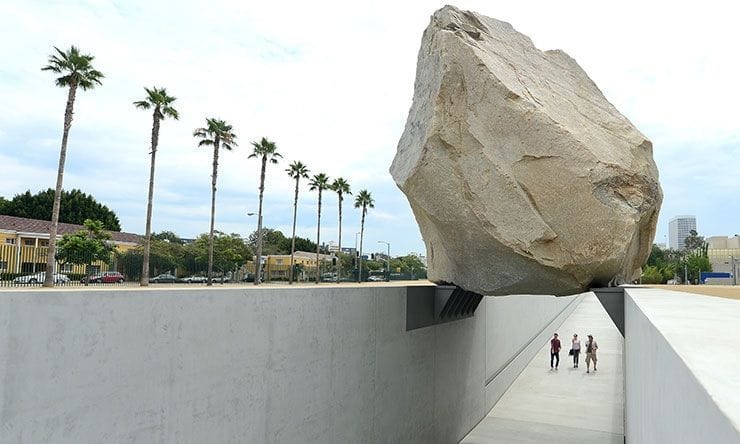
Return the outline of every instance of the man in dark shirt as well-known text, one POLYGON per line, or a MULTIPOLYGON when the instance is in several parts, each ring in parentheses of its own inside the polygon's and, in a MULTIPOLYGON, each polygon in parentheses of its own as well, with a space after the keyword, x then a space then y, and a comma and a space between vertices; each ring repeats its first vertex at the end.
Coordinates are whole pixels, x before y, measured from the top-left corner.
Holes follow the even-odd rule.
POLYGON ((561 344, 557 333, 554 333, 554 337, 550 341, 551 346, 550 353, 550 359, 551 369, 553 369, 553 361, 554 363, 554 369, 558 370, 557 369, 559 364, 559 353, 561 348, 561 344))

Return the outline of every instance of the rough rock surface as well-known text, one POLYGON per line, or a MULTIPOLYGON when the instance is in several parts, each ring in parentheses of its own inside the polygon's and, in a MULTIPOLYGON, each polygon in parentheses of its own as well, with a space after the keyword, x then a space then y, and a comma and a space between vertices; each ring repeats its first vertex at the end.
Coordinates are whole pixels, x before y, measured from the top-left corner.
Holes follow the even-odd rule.
POLYGON ((504 22, 447 6, 436 12, 424 33, 419 54, 413 104, 390 172, 409 200, 427 246, 430 280, 456 284, 467 290, 487 295, 518 294, 572 294, 592 287, 632 282, 650 251, 662 197, 651 142, 611 105, 579 65, 563 51, 539 51, 529 38, 504 22))

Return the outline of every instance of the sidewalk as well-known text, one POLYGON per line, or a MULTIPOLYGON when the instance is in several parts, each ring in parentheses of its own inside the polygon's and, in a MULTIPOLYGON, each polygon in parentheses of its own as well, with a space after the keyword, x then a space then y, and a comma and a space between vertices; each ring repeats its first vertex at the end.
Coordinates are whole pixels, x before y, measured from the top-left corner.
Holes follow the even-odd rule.
POLYGON ((558 330, 562 344, 560 369, 552 372, 549 365, 549 340, 484 419, 465 437, 462 443, 471 444, 496 443, 597 443, 622 444, 624 439, 623 408, 624 403, 622 354, 623 350, 623 338, 593 293, 585 296, 573 313, 558 330), (578 333, 584 351, 588 333, 593 335, 599 347, 598 355, 598 372, 586 374, 585 353, 581 354, 579 368, 573 368, 572 358, 568 354, 572 333, 578 333))

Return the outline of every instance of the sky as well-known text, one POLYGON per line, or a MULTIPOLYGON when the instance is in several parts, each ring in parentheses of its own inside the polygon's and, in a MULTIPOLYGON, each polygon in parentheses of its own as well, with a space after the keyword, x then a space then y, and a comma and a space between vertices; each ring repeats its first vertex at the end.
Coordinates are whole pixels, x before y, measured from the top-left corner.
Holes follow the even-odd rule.
MULTIPOLYGON (((249 158, 250 142, 265 137, 275 141, 285 160, 267 169, 263 224, 291 235, 293 184, 284 171, 292 160, 304 161, 312 172, 347 178, 354 193, 367 188, 376 200, 366 219, 365 251, 386 251, 380 240, 390 242, 392 255, 424 251, 423 241, 408 203, 388 173, 411 103, 417 56, 422 34, 432 12, 445 4, 437 1, 238 1, 72 0, 68 1, 0 0, 0 196, 10 198, 29 189, 33 192, 55 186, 66 91, 54 86, 52 74, 40 70, 55 46, 66 48, 73 44, 95 56, 94 66, 106 74, 102 87, 77 93, 63 187, 82 189, 117 213, 124 231, 144 233, 152 114, 134 108, 131 102, 145 98, 144 86, 166 87, 177 99, 180 121, 163 121, 158 152, 153 231, 170 230, 185 238, 209 231, 211 150, 198 148, 191 131, 204 125, 206 116, 224 119, 233 125, 239 145, 233 152, 221 152, 218 179, 216 229, 245 236, 256 229, 256 218, 246 215, 258 208, 259 162, 249 158)), ((655 242, 665 242, 671 216, 696 214, 699 233, 706 236, 740 234, 740 71, 738 9, 732 2, 531 2, 460 1, 454 5, 509 22, 542 49, 562 49, 577 60, 610 101, 653 142, 664 198, 655 242)), ((297 235, 316 239, 316 194, 301 186, 297 235)), ((337 197, 325 192, 322 208, 321 242, 337 240, 337 197)), ((343 246, 354 247, 361 218, 350 197, 344 204, 343 246)))

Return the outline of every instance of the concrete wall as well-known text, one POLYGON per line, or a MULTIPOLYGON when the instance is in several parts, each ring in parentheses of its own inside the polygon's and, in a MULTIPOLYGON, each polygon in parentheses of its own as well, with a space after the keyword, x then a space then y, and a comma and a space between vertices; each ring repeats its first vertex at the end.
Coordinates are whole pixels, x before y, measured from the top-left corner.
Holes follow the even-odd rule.
POLYGON ((563 318, 575 307, 574 299, 535 296, 484 298, 474 318, 405 332, 405 288, 369 286, 359 288, 320 286, 295 288, 102 290, 2 291, 0 299, 0 442, 281 442, 359 443, 364 442, 455 443, 477 424, 563 318))
POLYGON ((740 317, 740 302, 723 299, 655 289, 625 289, 625 367, 626 408, 625 413, 625 437, 627 443, 740 443, 739 421, 740 417, 740 385, 738 381, 740 363, 737 353, 737 343, 740 333, 737 321, 740 317))

